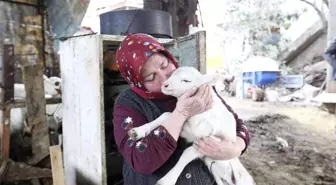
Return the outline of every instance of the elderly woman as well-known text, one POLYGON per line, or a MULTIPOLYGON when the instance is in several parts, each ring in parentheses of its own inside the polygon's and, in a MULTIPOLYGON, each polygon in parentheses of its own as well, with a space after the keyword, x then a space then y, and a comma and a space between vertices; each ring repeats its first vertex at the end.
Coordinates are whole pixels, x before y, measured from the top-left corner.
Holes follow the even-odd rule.
MULTIPOLYGON (((161 92, 161 85, 167 80, 178 65, 171 53, 162 46, 151 36, 144 34, 129 34, 123 41, 116 54, 116 58, 121 74, 131 87, 130 89, 120 93, 115 102, 113 118, 115 140, 120 152, 124 157, 123 176, 125 185, 153 185, 171 169, 176 164, 184 149, 191 145, 187 143, 179 137, 183 124, 191 116, 204 112, 211 107, 211 96, 210 92, 213 88, 206 86, 202 86, 198 89, 188 91, 180 97, 176 98, 166 95, 161 92), (139 141, 132 140, 127 133, 130 128, 140 126, 157 118, 163 113, 168 111, 172 113, 172 117, 167 121, 166 126, 160 126, 150 134, 139 141)), ((209 138, 200 139, 195 146, 201 153, 214 159, 230 159, 241 155, 246 149, 249 143, 249 134, 246 127, 243 123, 227 104, 222 100, 235 117, 237 122, 237 143, 228 142, 223 135, 222 137, 223 141, 219 143, 209 138)), ((214 180, 212 175, 201 159, 195 160, 185 167, 176 184, 181 185, 202 185, 215 184, 214 180)))

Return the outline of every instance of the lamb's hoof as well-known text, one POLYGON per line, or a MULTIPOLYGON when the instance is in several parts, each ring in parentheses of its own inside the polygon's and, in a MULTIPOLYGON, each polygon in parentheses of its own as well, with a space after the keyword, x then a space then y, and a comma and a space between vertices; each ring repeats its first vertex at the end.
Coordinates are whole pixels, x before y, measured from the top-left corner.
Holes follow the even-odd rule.
POLYGON ((134 130, 136 129, 132 129, 128 131, 129 138, 130 136, 132 139, 136 139, 138 135, 136 131, 134 130))

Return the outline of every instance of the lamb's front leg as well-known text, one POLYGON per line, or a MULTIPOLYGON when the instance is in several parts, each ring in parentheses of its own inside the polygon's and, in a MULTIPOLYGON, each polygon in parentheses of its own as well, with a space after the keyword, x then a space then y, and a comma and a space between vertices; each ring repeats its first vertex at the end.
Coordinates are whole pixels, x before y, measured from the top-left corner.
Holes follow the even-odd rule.
POLYGON ((170 117, 171 113, 169 112, 165 112, 159 117, 151 122, 150 122, 138 127, 135 127, 131 129, 128 131, 128 135, 132 138, 136 140, 138 140, 146 136, 156 128, 161 125, 170 117))
POLYGON ((178 178, 182 172, 185 167, 186 166, 192 161, 197 158, 199 158, 203 156, 203 155, 198 152, 195 148, 194 146, 191 146, 186 149, 185 149, 177 163, 169 172, 156 183, 158 185, 175 185, 176 182, 178 178))
POLYGON ((217 184, 218 185, 233 185, 236 183, 232 182, 232 169, 229 163, 222 162, 218 160, 214 160, 208 157, 206 157, 205 156, 204 161, 208 168, 211 173, 212 173, 217 184))

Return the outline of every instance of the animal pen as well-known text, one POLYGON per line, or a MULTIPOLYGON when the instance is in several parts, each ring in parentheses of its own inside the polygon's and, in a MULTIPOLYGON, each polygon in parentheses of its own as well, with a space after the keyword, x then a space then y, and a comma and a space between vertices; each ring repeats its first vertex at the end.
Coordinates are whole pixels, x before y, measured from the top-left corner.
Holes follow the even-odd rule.
POLYGON ((50 165, 48 159, 50 153, 49 148, 50 147, 49 132, 46 115, 46 105, 49 104, 60 103, 60 99, 50 99, 46 100, 45 96, 43 72, 45 71, 43 65, 38 62, 37 57, 28 57, 32 60, 33 64, 24 66, 22 70, 25 94, 25 99, 21 100, 14 99, 14 78, 15 50, 13 44, 3 44, 3 68, 2 72, 3 80, 1 90, 1 104, 2 116, 0 132, 1 141, 0 174, 0 182, 7 182, 27 180, 35 181, 36 180, 46 178, 51 178, 52 174, 50 169, 46 167, 50 165), (11 152, 10 154, 11 145, 10 141, 12 141, 10 132, 11 122, 11 110, 15 108, 22 108, 26 106, 27 112, 27 124, 26 126, 29 130, 31 141, 31 152, 32 154, 27 161, 16 161, 10 160, 11 152), (39 165, 44 167, 36 167, 39 165))
MULTIPOLYGON (((91 185, 122 184, 122 168, 123 160, 113 139, 112 113, 114 100, 120 91, 128 87, 127 83, 121 77, 117 69, 112 68, 114 61, 113 57, 124 36, 110 35, 87 35, 83 36, 69 38, 60 44, 60 60, 62 84, 62 101, 64 105, 63 116, 63 147, 65 182, 68 185, 82 184, 91 185)), ((206 67, 206 47, 205 43, 206 36, 205 31, 201 31, 194 34, 174 39, 158 38, 157 40, 172 52, 182 66, 191 66, 195 67, 205 74, 206 67)))
MULTIPOLYGON (((0 23, 0 59, 1 71, 0 75, 1 79, 0 98, 1 115, 0 136, 0 184, 11 183, 15 181, 28 181, 32 184, 40 184, 39 178, 47 185, 52 177, 52 172, 50 168, 50 138, 46 115, 46 105, 60 103, 62 99, 46 99, 45 95, 44 80, 43 76, 45 73, 52 72, 55 66, 53 54, 49 47, 51 43, 45 31, 45 19, 43 11, 38 11, 40 7, 39 1, 20 2, 16 1, 0 1, 0 18, 2 19, 0 23), (25 156, 19 160, 13 160, 13 154, 12 150, 16 147, 17 153, 24 153, 21 147, 12 142, 16 137, 11 137, 11 130, 10 132, 12 110, 19 108, 26 108, 27 124, 26 126, 29 131, 27 138, 29 138, 29 156, 25 156), (15 98, 15 84, 22 85, 25 98, 19 100, 15 98)), ((51 147, 53 152, 55 147, 51 147)))

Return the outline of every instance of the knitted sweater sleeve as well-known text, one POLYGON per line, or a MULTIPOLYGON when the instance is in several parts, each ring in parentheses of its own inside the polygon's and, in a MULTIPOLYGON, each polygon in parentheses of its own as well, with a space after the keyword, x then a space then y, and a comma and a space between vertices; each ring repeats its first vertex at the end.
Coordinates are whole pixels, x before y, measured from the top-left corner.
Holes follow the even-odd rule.
POLYGON ((177 143, 167 130, 162 126, 159 127, 143 139, 137 141, 133 140, 128 136, 127 131, 134 127, 140 126, 148 122, 142 114, 131 108, 118 103, 114 108, 113 116, 113 120, 115 140, 119 150, 123 157, 136 172, 142 174, 151 174, 164 164, 173 153, 177 147, 177 143))

